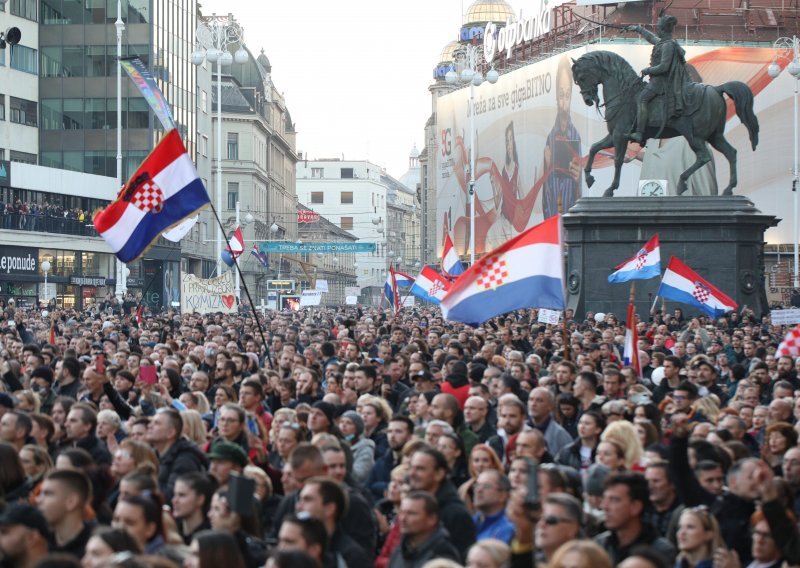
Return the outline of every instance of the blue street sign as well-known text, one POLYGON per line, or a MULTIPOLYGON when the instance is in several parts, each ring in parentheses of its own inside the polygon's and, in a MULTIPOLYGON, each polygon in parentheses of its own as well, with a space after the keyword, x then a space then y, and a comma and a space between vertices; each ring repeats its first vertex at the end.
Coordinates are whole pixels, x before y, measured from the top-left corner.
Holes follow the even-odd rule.
POLYGON ((338 253, 367 253, 376 251, 376 243, 359 242, 359 243, 346 242, 334 243, 302 243, 266 241, 260 243, 259 248, 261 252, 276 253, 325 253, 329 254, 338 253))

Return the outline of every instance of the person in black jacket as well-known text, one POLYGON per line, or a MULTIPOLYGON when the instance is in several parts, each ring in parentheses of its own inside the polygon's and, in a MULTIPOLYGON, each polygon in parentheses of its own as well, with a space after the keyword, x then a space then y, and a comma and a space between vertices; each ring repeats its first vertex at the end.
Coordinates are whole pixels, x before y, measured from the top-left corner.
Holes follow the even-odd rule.
POLYGON ((427 561, 435 559, 447 559, 460 562, 459 553, 450 542, 450 536, 446 529, 441 525, 439 517, 439 507, 433 495, 424 491, 412 491, 402 499, 400 520, 401 536, 400 542, 391 555, 388 568, 421 568, 427 561))
POLYGON ((64 427, 66 439, 62 447, 78 447, 87 451, 91 456, 95 464, 103 466, 110 466, 112 460, 111 455, 105 445, 95 436, 95 430, 97 423, 97 413, 88 403, 76 403, 72 407, 65 421, 64 427))
POLYGON ((429 446, 423 446, 412 455, 410 467, 410 485, 413 490, 426 491, 434 495, 439 505, 439 516, 444 527, 451 534, 451 541, 459 552, 459 560, 463 561, 466 557, 469 547, 474 543, 476 535, 475 526, 465 505, 458 495, 456 488, 448 478, 448 467, 446 458, 441 452, 429 446))
POLYGON ((600 435, 605 427, 606 423, 605 417, 599 412, 591 410, 582 414, 578 422, 578 439, 562 448, 556 456, 555 463, 572 467, 579 471, 587 469, 595 460, 596 451, 599 443, 600 435))
POLYGON ((163 408, 158 410, 148 427, 147 440, 154 448, 158 452, 160 464, 158 479, 159 487, 168 503, 172 500, 175 482, 179 476, 191 472, 206 472, 208 464, 208 460, 204 453, 193 443, 182 437, 183 423, 179 413, 175 409, 169 408, 163 408))

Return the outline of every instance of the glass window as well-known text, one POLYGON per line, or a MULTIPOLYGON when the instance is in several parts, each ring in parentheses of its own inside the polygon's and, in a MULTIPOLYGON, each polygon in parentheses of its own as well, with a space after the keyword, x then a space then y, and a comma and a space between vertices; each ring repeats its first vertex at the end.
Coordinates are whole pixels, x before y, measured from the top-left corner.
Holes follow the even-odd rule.
POLYGON ((99 151, 87 151, 84 152, 84 163, 83 172, 88 173, 112 177, 116 174, 116 157, 115 152, 99 151))
POLYGON ((103 129, 106 125, 106 100, 97 98, 95 99, 85 99, 85 128, 98 129, 103 129))
POLYGON ((207 157, 208 153, 208 136, 204 135, 201 135, 200 146, 201 155, 205 157, 207 157))
POLYGON ((83 171, 83 152, 68 151, 63 153, 63 168, 67 170, 76 171, 80 172, 83 171))
POLYGON ((12 51, 11 49, 10 66, 13 68, 24 72, 38 75, 39 72, 38 67, 38 51, 35 49, 20 45, 16 45, 12 51))
POLYGON ((85 0, 87 10, 89 18, 85 22, 99 24, 106 23, 106 0, 85 0))
MULTIPOLYGON (((127 128, 149 128, 149 111, 147 103, 143 98, 139 97, 135 98, 127 99, 128 106, 127 121, 127 128)), ((123 100, 123 105, 126 103, 123 100)))
POLYGON ((353 217, 341 217, 340 226, 342 229, 347 230, 352 230, 353 228, 353 217))
POLYGON ((133 24, 136 23, 146 23, 150 22, 149 9, 150 4, 149 0, 129 0, 128 5, 128 18, 127 23, 133 24))
POLYGON ((227 140, 227 158, 231 160, 239 160, 238 133, 228 133, 227 140))
POLYGON ((59 130, 64 128, 62 109, 62 99, 43 99, 40 101, 41 109, 41 127, 46 130, 59 130))
POLYGON ((68 77, 84 77, 84 57, 85 55, 83 46, 64 46, 62 59, 63 65, 63 76, 68 77))
POLYGON ((84 128, 84 118, 83 107, 84 107, 82 99, 63 99, 63 128, 66 130, 75 130, 84 128))
POLYGON ((88 12, 84 6, 84 0, 63 0, 63 21, 59 23, 70 24, 75 24, 92 23, 88 16, 88 12))
POLYGON ((0 94, 0 120, 4 121, 5 119, 5 95, 0 94))
POLYGON ((36 102, 11 96, 10 99, 9 109, 11 122, 36 127, 38 122, 37 118, 38 112, 38 106, 36 102))
POLYGON ((62 53, 62 49, 59 45, 54 47, 43 47, 40 51, 40 56, 41 60, 40 67, 40 77, 59 77, 63 75, 62 53))
POLYGON ((207 93, 205 90, 201 90, 201 109, 203 113, 208 113, 208 100, 207 93))
POLYGON ((341 192, 341 204, 353 204, 353 192, 351 191, 347 191, 345 192, 341 192))
POLYGON ((11 14, 25 18, 33 21, 37 21, 37 0, 11 0, 10 7, 11 14))
POLYGON ((228 187, 227 198, 227 209, 231 210, 235 210, 237 201, 239 200, 239 182, 228 182, 227 187, 228 187))
POLYGON ((324 196, 323 192, 312 192, 311 195, 311 203, 314 204, 323 204, 324 202, 324 196))
POLYGON ((13 150, 10 150, 10 161, 36 165, 37 161, 37 155, 13 150))
POLYGON ((354 178, 354 169, 352 168, 341 168, 341 173, 340 177, 343 179, 350 179, 354 178))
MULTIPOLYGON (((106 46, 86 46, 86 76, 93 77, 103 77, 108 76, 108 65, 106 55, 106 46)), ((116 51, 116 47, 114 47, 114 51, 116 51)))
POLYGON ((312 168, 311 171, 312 178, 322 178, 323 176, 323 168, 319 167, 315 168, 312 168))
POLYGON ((42 152, 40 156, 40 165, 47 167, 56 168, 62 168, 62 158, 60 152, 42 152))

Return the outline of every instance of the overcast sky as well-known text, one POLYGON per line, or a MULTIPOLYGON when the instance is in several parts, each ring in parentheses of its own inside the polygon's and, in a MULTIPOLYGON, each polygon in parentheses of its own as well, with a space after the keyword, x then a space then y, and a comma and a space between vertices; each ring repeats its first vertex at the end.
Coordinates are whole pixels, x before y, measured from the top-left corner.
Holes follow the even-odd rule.
MULTIPOLYGON (((432 73, 443 47, 459 33, 462 13, 472 2, 459 0, 341 0, 292 0, 257 2, 253 0, 201 0, 203 14, 232 12, 243 26, 247 46, 256 56, 263 47, 271 63, 273 80, 278 90, 283 92, 298 132, 297 148, 309 159, 324 158, 367 159, 386 168, 391 175, 399 178, 407 169, 409 152, 415 143, 420 151, 424 144, 424 125, 431 113, 431 99, 427 88, 432 82, 432 73)), ((511 1, 517 13, 523 3, 511 1)))

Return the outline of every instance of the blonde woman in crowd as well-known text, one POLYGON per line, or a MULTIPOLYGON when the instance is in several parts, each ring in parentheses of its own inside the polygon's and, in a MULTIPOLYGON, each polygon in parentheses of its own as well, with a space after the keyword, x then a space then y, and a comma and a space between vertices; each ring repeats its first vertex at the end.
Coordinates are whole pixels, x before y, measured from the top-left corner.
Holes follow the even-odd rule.
POLYGON ((614 421, 609 423, 601 435, 601 442, 613 442, 623 449, 624 453, 624 465, 626 469, 638 470, 642 470, 640 463, 644 452, 639 436, 634 425, 630 422, 624 420, 614 421))

